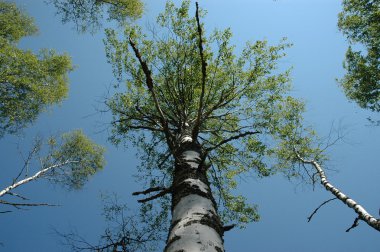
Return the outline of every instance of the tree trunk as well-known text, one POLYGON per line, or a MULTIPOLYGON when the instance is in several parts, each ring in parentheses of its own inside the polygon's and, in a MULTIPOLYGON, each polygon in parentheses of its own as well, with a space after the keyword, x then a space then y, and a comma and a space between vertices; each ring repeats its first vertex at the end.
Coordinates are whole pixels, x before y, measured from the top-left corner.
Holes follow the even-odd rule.
POLYGON ((188 135, 181 137, 181 146, 179 150, 176 154, 176 160, 172 188, 172 219, 165 252, 192 252, 196 251, 215 252, 220 252, 224 251, 223 240, 223 226, 217 212, 217 206, 212 194, 207 176, 207 170, 204 164, 201 160, 201 148, 198 144, 193 142, 191 137, 188 135))

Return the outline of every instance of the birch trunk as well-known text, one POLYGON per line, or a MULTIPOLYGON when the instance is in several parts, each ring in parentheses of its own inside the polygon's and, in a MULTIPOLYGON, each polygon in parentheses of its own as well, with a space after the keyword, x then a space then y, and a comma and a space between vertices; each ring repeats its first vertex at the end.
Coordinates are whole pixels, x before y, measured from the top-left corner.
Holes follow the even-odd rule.
POLYGON ((223 239, 223 227, 220 219, 217 213, 217 207, 210 188, 207 176, 207 170, 201 162, 201 149, 199 145, 193 142, 191 136, 183 136, 180 150, 177 153, 177 159, 174 172, 172 189, 172 219, 165 252, 192 252, 196 251, 215 252, 224 252, 223 239))

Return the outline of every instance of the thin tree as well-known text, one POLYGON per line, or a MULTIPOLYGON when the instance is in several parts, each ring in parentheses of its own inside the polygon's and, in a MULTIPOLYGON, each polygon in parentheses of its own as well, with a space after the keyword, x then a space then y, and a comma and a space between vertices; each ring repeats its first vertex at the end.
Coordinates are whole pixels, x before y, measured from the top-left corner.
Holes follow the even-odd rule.
POLYGON ((106 50, 109 61, 113 66, 121 91, 108 100, 107 104, 114 116, 111 140, 115 143, 132 143, 140 149, 142 163, 139 169, 139 175, 149 188, 133 195, 150 195, 138 201, 143 203, 156 199, 165 207, 170 206, 172 218, 165 251, 224 251, 222 234, 236 225, 240 226, 259 219, 256 207, 246 202, 245 197, 233 195, 237 183, 236 179, 244 174, 261 177, 283 172, 289 176, 298 176, 299 172, 294 164, 298 162, 292 148, 296 144, 303 156, 307 157, 316 151, 310 148, 311 138, 299 138, 299 131, 303 130, 301 113, 305 109, 302 103, 288 94, 290 89, 289 70, 280 71, 277 63, 284 55, 284 49, 290 45, 284 42, 277 46, 271 46, 265 41, 248 42, 238 58, 230 41, 232 34, 230 30, 217 30, 207 37, 201 20, 205 13, 196 5, 195 16, 189 14, 190 1, 184 1, 179 8, 168 1, 165 11, 157 17, 158 28, 152 29, 150 35, 143 35, 141 27, 129 25, 125 29, 123 41, 114 30, 107 30, 106 50))
MULTIPOLYGON (((95 173, 103 168, 105 163, 103 155, 104 153, 104 148, 96 144, 87 138, 80 130, 64 134, 58 139, 51 137, 46 143, 41 139, 37 139, 33 147, 27 156, 22 167, 15 178, 11 179, 11 183, 0 190, 0 206, 10 206, 19 209, 23 207, 42 206, 51 206, 51 204, 43 203, 30 203, 29 198, 17 192, 18 187, 23 187, 29 183, 41 179, 46 179, 53 183, 57 183, 68 189, 78 189, 82 188, 85 182, 95 173)), ((11 210, 7 210, 0 213, 11 212, 11 210)))

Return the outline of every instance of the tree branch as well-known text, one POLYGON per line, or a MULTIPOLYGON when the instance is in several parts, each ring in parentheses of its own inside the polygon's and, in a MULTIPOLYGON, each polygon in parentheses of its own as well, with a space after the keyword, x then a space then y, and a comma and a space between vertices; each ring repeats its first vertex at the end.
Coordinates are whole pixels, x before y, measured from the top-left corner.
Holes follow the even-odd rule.
POLYGON ((148 67, 147 63, 143 60, 141 55, 136 45, 130 37, 129 39, 129 43, 133 50, 137 59, 138 59, 146 78, 146 84, 150 92, 154 102, 156 108, 160 115, 160 120, 166 136, 168 144, 171 150, 174 150, 174 147, 172 141, 173 138, 169 130, 168 123, 168 122, 161 108, 154 90, 154 85, 152 76, 151 72, 148 67))
POLYGON ((200 126, 203 107, 204 98, 206 81, 206 70, 207 64, 205 61, 203 49, 202 38, 202 29, 199 18, 199 13, 198 2, 196 2, 196 13, 197 29, 199 37, 199 42, 198 44, 199 52, 201 60, 202 76, 201 87, 201 91, 198 110, 196 122, 193 129, 192 135, 192 139, 195 140, 198 134, 200 126))
MULTIPOLYGON (((304 160, 295 149, 295 153, 299 161, 303 162, 303 163, 312 165, 317 172, 320 178, 321 184, 337 198, 358 214, 358 218, 366 222, 370 226, 376 230, 380 232, 380 219, 376 219, 370 214, 360 205, 355 201, 343 193, 329 182, 320 164, 314 160, 304 160)), ((355 220, 354 225, 350 228, 349 228, 347 232, 354 227, 353 226, 359 222, 355 220)))
POLYGON ((351 227, 346 230, 346 232, 348 232, 352 229, 357 227, 359 224, 360 217, 356 217, 351 227))
POLYGON ((150 197, 143 199, 137 201, 140 203, 144 203, 152 200, 163 196, 167 194, 172 192, 172 188, 170 186, 169 188, 165 188, 159 193, 150 197))
POLYGON ((325 201, 317 207, 307 219, 308 219, 308 222, 310 222, 312 218, 322 206, 330 202, 331 201, 338 199, 336 198, 332 198, 330 199, 325 201))
POLYGON ((206 153, 207 153, 218 148, 223 145, 231 141, 244 137, 248 135, 252 135, 260 133, 260 131, 246 131, 248 132, 241 133, 237 135, 233 136, 223 140, 219 143, 215 145, 212 147, 206 149, 206 153))
POLYGON ((131 194, 135 196, 137 195, 144 194, 144 195, 148 194, 152 192, 165 190, 167 188, 163 187, 151 187, 153 188, 148 188, 147 190, 135 192, 131 194))
POLYGON ((0 197, 1 197, 8 193, 12 190, 22 185, 38 178, 42 176, 48 172, 49 171, 56 168, 66 165, 70 163, 77 163, 78 161, 67 160, 67 161, 53 165, 50 166, 39 171, 32 176, 29 177, 14 183, 11 185, 0 191, 0 197))

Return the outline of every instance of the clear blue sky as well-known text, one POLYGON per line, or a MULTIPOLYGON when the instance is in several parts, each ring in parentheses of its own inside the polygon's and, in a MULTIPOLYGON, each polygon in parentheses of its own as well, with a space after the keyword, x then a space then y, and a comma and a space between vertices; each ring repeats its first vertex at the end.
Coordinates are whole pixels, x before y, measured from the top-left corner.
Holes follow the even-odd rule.
MULTIPOLYGON (((106 62, 101 31, 95 35, 78 35, 71 25, 62 25, 53 8, 44 4, 44 0, 17 0, 18 4, 34 17, 40 30, 39 35, 22 40, 21 46, 36 51, 40 48, 53 48, 60 52, 68 52, 77 68, 70 75, 71 88, 69 98, 40 117, 35 125, 27 129, 22 139, 11 136, 0 139, 1 174, 0 187, 8 185, 22 164, 17 145, 24 152, 29 149, 31 140, 37 134, 46 136, 79 128, 107 148, 107 165, 104 170, 93 177, 81 191, 67 192, 44 181, 38 181, 26 186, 20 191, 36 202, 44 202, 63 205, 59 207, 42 207, 0 215, 0 241, 4 244, 0 251, 68 251, 53 234, 53 227, 63 232, 74 228, 90 240, 95 241, 104 228, 99 195, 103 192, 116 192, 132 207, 137 205, 131 193, 142 188, 134 182, 132 177, 138 163, 133 149, 117 149, 107 142, 107 124, 110 120, 110 115, 96 113, 95 108, 99 108, 108 88, 114 81, 110 66, 106 62)), ((237 51, 249 40, 266 38, 275 45, 283 36, 294 44, 282 62, 283 66, 293 66, 294 95, 304 100, 307 104, 306 123, 313 126, 321 136, 328 136, 332 124, 340 125, 347 134, 344 140, 327 150, 331 159, 327 167, 338 171, 328 171, 330 181, 360 203, 377 217, 380 206, 380 168, 378 164, 380 145, 380 127, 369 127, 366 119, 369 115, 376 119, 380 116, 361 109, 355 104, 349 103, 334 80, 343 74, 342 63, 347 44, 337 28, 337 15, 341 8, 340 1, 322 0, 248 0, 222 1, 212 0, 199 3, 208 13, 205 21, 208 32, 215 28, 231 27, 234 34, 233 42, 237 45, 237 51)), ((326 252, 345 251, 380 251, 380 234, 363 223, 349 233, 344 232, 353 222, 355 214, 340 202, 334 201, 320 210, 309 224, 306 219, 316 206, 332 196, 319 186, 313 191, 310 186, 286 179, 279 175, 264 179, 247 179, 241 182, 240 190, 251 202, 259 205, 261 222, 251 224, 244 230, 233 230, 225 234, 225 244, 227 251, 322 251, 326 252)), ((163 8, 164 0, 149 1, 143 23, 154 23, 154 17, 163 8)))

